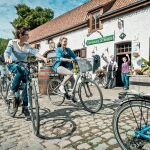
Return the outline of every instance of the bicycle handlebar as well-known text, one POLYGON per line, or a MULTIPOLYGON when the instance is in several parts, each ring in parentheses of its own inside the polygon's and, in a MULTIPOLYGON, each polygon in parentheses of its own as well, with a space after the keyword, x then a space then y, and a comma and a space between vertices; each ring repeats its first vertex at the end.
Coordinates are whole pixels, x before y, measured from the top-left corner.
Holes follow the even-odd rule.
MULTIPOLYGON (((44 63, 44 61, 42 60, 36 60, 34 61, 12 61, 12 63, 19 64, 17 63, 21 63, 32 64, 40 62, 38 63, 44 63)), ((0 57, 0 62, 1 62, 5 63, 5 59, 1 56, 0 57)))

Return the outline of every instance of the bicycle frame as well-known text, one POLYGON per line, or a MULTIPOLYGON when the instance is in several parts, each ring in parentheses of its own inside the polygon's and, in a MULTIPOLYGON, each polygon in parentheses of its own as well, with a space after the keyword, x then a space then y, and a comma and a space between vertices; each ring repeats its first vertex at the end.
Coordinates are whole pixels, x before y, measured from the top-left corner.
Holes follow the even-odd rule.
POLYGON ((143 126, 142 128, 143 129, 139 131, 137 130, 135 131, 135 135, 137 138, 141 136, 142 137, 145 139, 150 140, 150 135, 143 134, 148 131, 149 133, 150 131, 150 125, 145 125, 147 126, 143 126))

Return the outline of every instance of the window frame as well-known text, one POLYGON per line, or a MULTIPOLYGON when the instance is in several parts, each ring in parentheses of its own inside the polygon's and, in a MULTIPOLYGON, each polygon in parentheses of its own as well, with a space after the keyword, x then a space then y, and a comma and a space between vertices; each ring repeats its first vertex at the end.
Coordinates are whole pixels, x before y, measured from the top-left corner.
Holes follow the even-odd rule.
POLYGON ((89 31, 87 32, 95 32, 95 31, 103 29, 103 24, 101 20, 100 19, 100 17, 103 13, 103 8, 100 9, 90 13, 89 16, 89 31), (95 14, 99 14, 99 16, 96 20, 96 17, 95 20, 95 27, 93 30, 93 15, 95 14), (97 29, 96 25, 98 24, 99 27, 97 29), (97 22, 97 19, 100 20, 97 22))

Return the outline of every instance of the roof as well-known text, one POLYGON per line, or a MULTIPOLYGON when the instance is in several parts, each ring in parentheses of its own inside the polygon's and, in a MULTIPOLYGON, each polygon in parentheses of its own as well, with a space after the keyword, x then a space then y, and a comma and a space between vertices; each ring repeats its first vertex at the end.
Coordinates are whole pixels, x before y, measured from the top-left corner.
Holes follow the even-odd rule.
POLYGON ((118 9, 131 4, 138 1, 139 0, 116 0, 116 1, 112 7, 108 12, 110 12, 118 9))
MULTIPOLYGON (((72 27, 83 22, 85 22, 87 14, 88 11, 92 9, 101 5, 104 5, 110 2, 115 1, 113 0, 92 0, 88 2, 64 14, 50 21, 49 21, 42 25, 30 31, 30 34, 29 43, 36 41, 47 36, 52 35, 67 28, 72 27)), ((139 0, 116 0, 114 4, 110 10, 108 11, 112 11, 128 5, 137 1, 139 0)))

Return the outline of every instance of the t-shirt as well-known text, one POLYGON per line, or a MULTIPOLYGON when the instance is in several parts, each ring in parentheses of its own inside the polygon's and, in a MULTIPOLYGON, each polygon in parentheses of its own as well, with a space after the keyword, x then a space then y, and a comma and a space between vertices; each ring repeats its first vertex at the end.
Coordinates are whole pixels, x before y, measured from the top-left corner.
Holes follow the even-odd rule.
POLYGON ((129 73, 129 65, 130 61, 126 61, 128 62, 122 63, 122 73, 129 73))
POLYGON ((35 56, 37 55, 38 51, 37 49, 32 48, 30 44, 26 42, 25 42, 23 47, 20 47, 17 41, 17 39, 13 39, 15 40, 10 40, 4 53, 4 56, 9 56, 12 60, 13 61, 27 61, 28 54, 30 53, 34 55, 35 56))
MULTIPOLYGON (((66 68, 70 68, 68 67, 69 63, 70 62, 66 62, 62 61, 60 65, 61 66, 65 67, 66 68)), ((64 54, 64 57, 62 58, 70 59, 69 55, 68 54, 64 54)))

